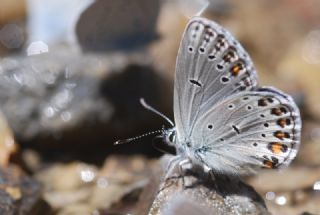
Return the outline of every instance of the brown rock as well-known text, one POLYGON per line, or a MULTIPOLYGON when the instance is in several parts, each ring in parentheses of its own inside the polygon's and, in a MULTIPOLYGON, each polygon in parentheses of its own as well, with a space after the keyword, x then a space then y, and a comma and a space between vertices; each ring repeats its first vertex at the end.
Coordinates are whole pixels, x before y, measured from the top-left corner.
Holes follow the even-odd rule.
POLYGON ((91 206, 86 204, 70 204, 72 205, 67 205, 67 206, 57 213, 57 215, 101 215, 98 213, 93 213, 97 210, 91 206))
POLYGON ((95 166, 77 162, 74 162, 69 164, 56 164, 49 168, 43 170, 37 173, 35 177, 44 185, 44 197, 53 208, 61 208, 67 205, 89 200, 92 190, 91 186, 94 182, 97 172, 97 170, 95 166))
POLYGON ((24 21, 26 17, 26 0, 1 0, 0 15, 0 56, 5 55, 11 52, 17 51, 17 48, 21 48, 26 34, 24 27, 24 21))
MULTIPOLYGON (((91 199, 90 203, 98 208, 110 208, 113 204, 117 204, 122 201, 120 200, 125 196, 136 190, 141 190, 146 184, 148 179, 147 178, 148 163, 146 159, 140 156, 124 157, 126 156, 111 156, 106 160, 104 165, 99 173, 97 177, 96 185, 93 190, 93 195, 91 199)), ((116 209, 121 210, 121 207, 118 205, 116 209)))
MULTIPOLYGON (((171 85, 173 85, 173 80, 175 68, 177 54, 182 34, 186 25, 188 21, 187 17, 184 17, 181 13, 177 13, 179 10, 179 8, 175 1, 166 1, 162 5, 162 9, 160 13, 159 18, 157 25, 157 32, 159 32, 160 38, 149 46, 149 51, 152 56, 156 68, 164 73, 163 75, 168 79, 171 80, 171 85)), ((168 95, 173 94, 173 90, 168 90, 167 93, 168 95)))
POLYGON ((316 121, 312 121, 304 120, 303 130, 303 134, 302 143, 299 152, 295 161, 300 165, 303 165, 315 167, 319 167, 320 165, 320 123, 316 121))
POLYGON ((96 210, 105 211, 132 212, 138 203, 138 199, 142 189, 146 185, 147 181, 148 166, 149 162, 141 156, 109 156, 100 171, 94 166, 79 162, 75 162, 67 164, 53 164, 49 167, 37 172, 35 176, 38 180, 44 184, 44 197, 49 204, 60 214, 76 214, 82 210, 86 212, 91 211, 90 213, 96 210))
POLYGON ((314 183, 320 179, 320 171, 318 171, 318 168, 296 167, 292 167, 279 171, 264 171, 260 173, 255 177, 250 179, 248 182, 253 186, 261 193, 265 193, 271 191, 275 192, 284 191, 293 191, 299 189, 303 189, 312 187, 314 183))
POLYGON ((14 20, 18 20, 25 17, 26 13, 26 1, 24 0, 3 0, 1 1, 0 16, 0 26, 4 24, 5 23, 9 23, 13 21, 14 20))
POLYGON ((6 167, 9 162, 10 157, 15 151, 16 153, 17 148, 13 135, 10 128, 8 126, 6 120, 0 111, 0 167, 6 167))
POLYGON ((0 214, 12 215, 16 214, 23 215, 34 215, 51 214, 52 211, 48 204, 42 200, 41 195, 41 189, 40 184, 33 179, 27 176, 16 166, 11 165, 6 168, 0 168, 0 179, 1 183, 0 188, 0 214))
POLYGON ((294 205, 286 203, 284 205, 280 205, 274 202, 266 202, 268 203, 268 207, 272 213, 273 214, 290 215, 294 214, 309 215, 313 215, 320 214, 319 204, 320 200, 319 195, 317 195, 311 198, 310 197, 303 203, 294 205))
MULTIPOLYGON (((320 61, 316 62, 313 61, 310 56, 308 57, 305 53, 312 52, 308 44, 312 40, 319 40, 319 38, 310 39, 307 35, 303 40, 295 43, 296 45, 294 46, 288 51, 283 60, 279 65, 278 71, 278 77, 283 80, 294 85, 297 85, 299 90, 303 93, 306 105, 305 109, 312 118, 319 120, 320 118, 320 84, 319 86, 320 78, 320 61)), ((315 54, 311 57, 320 59, 315 54)), ((320 42, 317 48, 320 49, 320 42)), ((313 47, 314 49, 316 45, 314 43, 313 47)), ((319 33, 318 33, 320 38, 320 31, 319 33)))

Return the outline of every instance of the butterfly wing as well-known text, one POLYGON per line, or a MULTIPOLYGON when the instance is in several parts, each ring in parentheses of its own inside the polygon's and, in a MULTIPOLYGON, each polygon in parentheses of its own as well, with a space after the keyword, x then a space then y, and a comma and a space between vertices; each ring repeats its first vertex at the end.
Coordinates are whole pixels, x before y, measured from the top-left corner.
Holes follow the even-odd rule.
POLYGON ((183 35, 178 54, 176 68, 176 72, 174 94, 174 112, 176 127, 178 143, 189 141, 196 118, 200 116, 209 108, 223 99, 237 92, 251 90, 256 86, 256 73, 254 68, 248 55, 239 43, 235 40, 231 34, 215 23, 207 19, 199 17, 194 17, 189 23, 183 35))
POLYGON ((257 167, 278 168, 288 165, 296 155, 300 144, 301 121, 299 111, 291 97, 273 88, 261 88, 257 90, 249 92, 241 92, 233 95, 215 105, 198 118, 195 124, 191 142, 196 143, 192 146, 195 148, 195 157, 212 169, 218 172, 231 173, 237 174, 246 173, 252 169, 257 167))
POLYGON ((296 155, 300 142, 301 121, 299 111, 291 97, 273 88, 257 88, 257 76, 251 60, 246 52, 238 42, 225 30, 220 26, 205 18, 195 17, 189 22, 183 36, 180 46, 177 59, 174 95, 174 110, 177 136, 176 140, 177 148, 182 148, 182 152, 188 146, 188 151, 193 150, 194 157, 201 163, 214 170, 220 172, 239 174, 247 172, 258 167, 275 168, 288 165, 296 155))

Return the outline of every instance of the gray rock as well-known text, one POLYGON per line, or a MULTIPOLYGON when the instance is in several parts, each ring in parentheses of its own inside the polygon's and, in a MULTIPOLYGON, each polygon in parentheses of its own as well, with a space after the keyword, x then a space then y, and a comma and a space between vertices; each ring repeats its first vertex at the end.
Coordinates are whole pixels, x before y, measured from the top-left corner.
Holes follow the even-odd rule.
POLYGON ((119 0, 115 1, 113 0, 98 0, 83 12, 77 24, 76 29, 78 40, 83 50, 95 51, 128 50, 138 48, 144 46, 156 38, 156 31, 155 33, 156 24, 160 8, 160 4, 159 0, 119 0))
MULTIPOLYGON (((5 58, 0 61, 1 68, 0 73, 0 106, 19 142, 33 145, 48 150, 52 156, 52 148, 63 148, 73 152, 83 151, 88 156, 88 148, 95 152, 104 152, 94 146, 110 146, 118 138, 126 138, 131 135, 139 133, 146 129, 143 125, 148 126, 152 129, 160 126, 158 118, 142 108, 138 101, 141 96, 161 110, 165 108, 160 107, 162 96, 165 91, 160 89, 167 85, 155 72, 147 57, 143 54, 128 55, 124 54, 103 55, 83 54, 65 48, 58 51, 53 51, 47 54, 36 55, 29 57, 19 57, 5 58)), ((151 144, 148 143, 147 150, 151 150, 151 144)))
POLYGON ((97 98, 98 84, 96 74, 98 70, 93 71, 92 66, 99 63, 99 59, 91 57, 84 57, 71 54, 44 54, 26 58, 22 57, 12 58, 6 58, 1 61, 2 71, 0 79, 0 86, 1 90, 0 94, 1 106, 10 124, 16 133, 26 138, 33 138, 38 132, 51 133, 57 133, 61 130, 76 125, 85 114, 99 113, 96 117, 103 121, 109 119, 112 113, 112 108, 108 102, 97 98))
POLYGON ((157 194, 149 212, 149 215, 153 215, 190 214, 217 214, 270 214, 267 209, 263 200, 254 190, 253 188, 245 184, 238 179, 229 176, 215 175, 215 179, 205 178, 194 172, 189 172, 183 178, 179 171, 174 171, 164 177, 164 182, 160 185, 160 189, 157 194))

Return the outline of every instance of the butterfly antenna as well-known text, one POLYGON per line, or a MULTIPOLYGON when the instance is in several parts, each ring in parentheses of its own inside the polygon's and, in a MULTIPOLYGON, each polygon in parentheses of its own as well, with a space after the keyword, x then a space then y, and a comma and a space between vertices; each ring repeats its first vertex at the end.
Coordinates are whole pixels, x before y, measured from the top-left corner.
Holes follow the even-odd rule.
POLYGON ((122 140, 117 140, 119 141, 114 142, 114 145, 116 145, 128 143, 144 137, 149 136, 155 134, 163 133, 163 129, 160 130, 152 131, 138 136, 122 140))
POLYGON ((166 116, 162 113, 157 110, 145 102, 144 98, 140 98, 140 102, 143 107, 152 112, 160 116, 165 119, 168 123, 170 123, 172 127, 174 127, 174 123, 166 116))

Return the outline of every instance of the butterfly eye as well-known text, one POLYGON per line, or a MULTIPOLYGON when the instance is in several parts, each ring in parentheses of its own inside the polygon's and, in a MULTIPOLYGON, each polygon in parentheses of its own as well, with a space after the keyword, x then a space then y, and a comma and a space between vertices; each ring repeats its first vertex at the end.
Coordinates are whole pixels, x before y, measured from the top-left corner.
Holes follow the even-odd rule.
POLYGON ((168 136, 170 137, 168 137, 170 142, 174 142, 175 134, 175 132, 173 132, 168 136))

